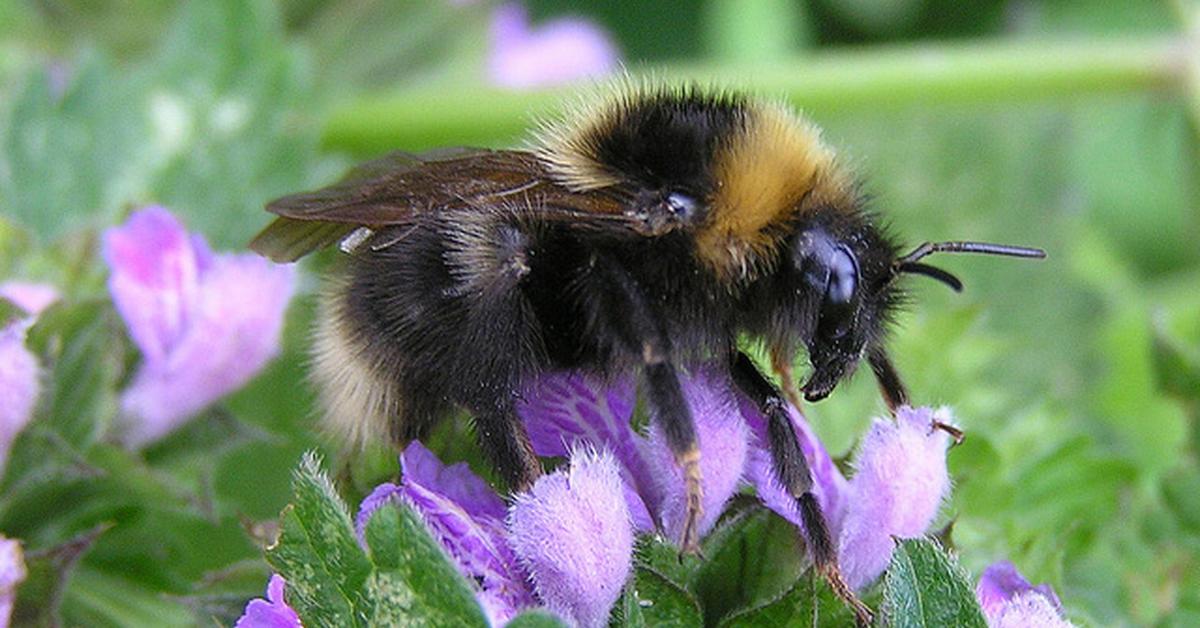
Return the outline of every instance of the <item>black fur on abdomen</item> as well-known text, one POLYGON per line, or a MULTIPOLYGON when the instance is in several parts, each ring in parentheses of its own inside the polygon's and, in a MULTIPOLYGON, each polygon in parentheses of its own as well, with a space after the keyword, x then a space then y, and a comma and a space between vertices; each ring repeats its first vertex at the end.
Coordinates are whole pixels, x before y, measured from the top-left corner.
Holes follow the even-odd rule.
MULTIPOLYGON (((518 211, 471 211, 430 214, 412 224, 381 230, 356 250, 349 265, 340 324, 349 330, 356 353, 377 375, 392 382, 399 403, 385 411, 398 416, 357 419, 386 422, 386 434, 400 443, 422 436, 432 424, 456 406, 479 413, 512 402, 537 375, 548 369, 577 369, 605 376, 636 369, 646 357, 626 339, 638 335, 629 325, 656 324, 671 342, 669 361, 680 363, 729 349, 731 299, 694 263, 689 251, 665 251, 666 247, 690 247, 683 238, 578 238, 575 225, 537 223, 518 211), (631 320, 621 289, 631 287, 648 296, 649 317, 631 320)), ((356 419, 333 417, 333 422, 356 419)))

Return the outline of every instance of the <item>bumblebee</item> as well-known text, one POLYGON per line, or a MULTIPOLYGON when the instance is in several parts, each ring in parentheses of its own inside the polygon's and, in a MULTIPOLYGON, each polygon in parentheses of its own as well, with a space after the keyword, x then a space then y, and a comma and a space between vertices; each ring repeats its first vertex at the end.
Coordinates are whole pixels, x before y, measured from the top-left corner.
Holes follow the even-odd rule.
POLYGON ((905 255, 868 210, 859 185, 812 124, 781 105, 697 87, 640 86, 621 89, 543 127, 526 150, 449 149, 420 155, 396 153, 362 166, 331 187, 277 199, 266 208, 279 217, 252 241, 252 249, 283 263, 336 243, 348 254, 323 293, 315 339, 314 377, 330 428, 352 444, 384 439, 400 445, 422 437, 436 421, 461 407, 473 416, 480 447, 513 490, 527 490, 542 471, 514 405, 522 392, 547 370, 570 369, 605 377, 636 371, 652 419, 658 422, 685 477, 689 506, 680 547, 695 551, 701 498, 699 454, 692 418, 680 387, 679 370, 700 360, 723 359, 735 386, 757 404, 767 418, 777 477, 796 499, 813 561, 836 588, 853 600, 838 577, 834 544, 812 491, 810 475, 787 415, 785 395, 738 347, 739 336, 762 341, 778 365, 789 364, 802 346, 812 367, 801 390, 808 402, 823 399, 865 359, 891 409, 908 402, 908 394, 886 351, 887 328, 902 296, 899 279, 906 274, 926 275, 960 290, 958 278, 921 260, 935 252, 967 252, 1042 258, 1038 249, 969 242, 926 243, 905 255))

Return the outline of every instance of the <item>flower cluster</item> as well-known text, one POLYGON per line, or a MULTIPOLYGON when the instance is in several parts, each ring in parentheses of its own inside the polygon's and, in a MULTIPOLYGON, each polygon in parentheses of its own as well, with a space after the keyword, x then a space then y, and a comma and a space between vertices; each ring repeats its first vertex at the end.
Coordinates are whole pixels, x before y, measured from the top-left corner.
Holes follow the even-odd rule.
POLYGON ((10 281, 0 285, 0 297, 8 301, 24 312, 25 316, 9 321, 0 321, 0 476, 5 468, 8 453, 17 435, 31 421, 39 390, 39 368, 36 358, 25 346, 26 333, 40 312, 58 299, 58 292, 52 287, 44 284, 10 281))
POLYGON ((472 473, 464 462, 444 467, 436 456, 419 443, 413 443, 400 455, 404 482, 400 485, 386 483, 377 487, 361 504, 355 525, 361 541, 369 518, 382 504, 404 501, 415 509, 464 574, 480 583, 480 591, 477 598, 493 622, 499 625, 521 608, 533 604, 533 598, 518 567, 516 555, 506 542, 505 520, 507 512, 503 500, 481 479, 472 473))
MULTIPOLYGON (((357 524, 361 532, 374 510, 387 501, 403 501, 416 510, 465 576, 478 584, 477 598, 494 625, 500 625, 525 607, 542 604, 579 625, 604 625, 632 565, 633 534, 661 530, 673 539, 680 535, 684 505, 684 483, 660 432, 653 425, 645 436, 631 428, 636 390, 630 378, 602 386, 576 373, 558 373, 545 376, 518 406, 538 455, 567 458, 566 468, 542 478, 507 511, 499 497, 462 463, 446 467, 417 442, 402 454, 403 483, 381 485, 362 503, 357 524)), ((946 435, 931 426, 949 418, 926 409, 902 409, 897 422, 879 420, 872 428, 857 459, 855 477, 847 482, 795 408, 789 415, 814 474, 815 490, 835 533, 840 533, 840 560, 850 566, 851 584, 862 588, 879 576, 888 562, 896 538, 922 535, 933 519, 949 484, 945 469, 946 435)), ((685 396, 695 419, 701 456, 704 509, 701 534, 712 528, 726 501, 744 484, 754 485, 765 504, 793 522, 800 521, 795 505, 774 479, 766 437, 766 420, 750 402, 736 394, 722 369, 704 364, 682 379, 685 396)))
POLYGON ((124 225, 105 231, 103 255, 111 271, 109 287, 115 305, 144 359, 121 400, 125 421, 122 437, 129 446, 140 446, 164 436, 217 399, 240 388, 255 375, 278 350, 284 312, 293 291, 294 268, 276 265, 254 254, 214 254, 200 235, 188 233, 174 216, 162 207, 150 206, 134 213, 124 225))
POLYGON ((382 504, 403 502, 414 508, 465 576, 479 584, 476 598, 493 625, 501 625, 523 608, 534 606, 538 598, 550 609, 582 626, 603 626, 631 568, 633 534, 616 463, 611 456, 583 450, 574 453, 567 468, 539 479, 530 491, 519 496, 510 511, 487 485, 462 463, 446 466, 419 443, 412 443, 400 456, 405 479, 401 485, 381 484, 362 502, 356 521, 360 542, 370 517, 382 504), (590 542, 597 537, 607 539, 601 544, 590 542))
MULTIPOLYGON (((934 519, 950 486, 944 458, 949 437, 932 425, 952 422, 947 410, 901 408, 896 419, 877 419, 866 436, 854 465, 858 472, 847 482, 798 410, 789 406, 789 417, 813 477, 814 491, 839 546, 839 560, 850 585, 861 589, 877 579, 888 563, 896 539, 921 536, 934 519)), ((528 428, 536 453, 542 456, 561 456, 578 444, 612 449, 621 464, 630 508, 638 532, 662 529, 671 539, 679 536, 685 496, 681 474, 655 425, 651 425, 649 438, 636 433, 631 426, 635 389, 631 379, 619 380, 602 390, 578 374, 553 374, 543 378, 519 408, 528 428)), ((750 400, 735 392, 723 369, 704 364, 683 378, 683 388, 695 421, 701 456, 704 514, 699 533, 708 532, 726 502, 742 484, 752 485, 765 505, 798 526, 802 522, 795 502, 778 482, 773 469, 765 417, 750 400)))
MULTIPOLYGON (((402 503, 412 507, 464 576, 475 585, 476 598, 492 625, 502 625, 522 610, 541 605, 578 626, 607 626, 609 614, 630 574, 635 534, 658 530, 678 537, 683 505, 683 482, 661 434, 652 425, 645 436, 632 428, 636 389, 631 378, 600 384, 574 372, 545 375, 524 398, 518 408, 539 456, 566 458, 564 467, 538 480, 529 492, 518 495, 510 507, 463 462, 447 466, 420 443, 413 443, 401 454, 402 483, 379 485, 361 504, 355 524, 361 541, 369 519, 385 503, 402 503)), ((838 557, 848 583, 859 590, 873 583, 887 566, 897 539, 922 536, 932 522, 950 486, 945 463, 950 417, 946 410, 901 408, 894 419, 877 419, 861 442, 850 481, 843 477, 798 411, 789 407, 789 416, 814 477, 814 489, 838 540, 838 557)), ((724 370, 703 364, 680 380, 695 421, 701 450, 705 509, 701 532, 709 530, 726 502, 741 486, 752 485, 766 506, 797 524, 800 520, 794 504, 774 479, 766 436, 766 421, 753 404, 733 391, 724 370)), ((976 593, 990 626, 1070 626, 1049 586, 1032 587, 1010 563, 997 563, 984 572, 976 593)), ((266 600, 252 600, 239 626, 295 627, 295 615, 283 600, 283 580, 274 576, 266 600)))

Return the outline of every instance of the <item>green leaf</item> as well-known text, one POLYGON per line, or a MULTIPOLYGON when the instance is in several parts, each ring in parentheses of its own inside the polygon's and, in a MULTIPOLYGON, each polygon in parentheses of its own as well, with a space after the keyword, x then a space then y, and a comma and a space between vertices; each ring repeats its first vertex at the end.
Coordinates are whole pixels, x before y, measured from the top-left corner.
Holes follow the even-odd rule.
POLYGON ((162 203, 183 215, 189 227, 201 231, 219 248, 241 247, 267 220, 262 203, 275 196, 304 187, 316 158, 317 127, 303 121, 319 103, 299 56, 286 44, 273 3, 262 0, 218 0, 181 4, 175 20, 147 65, 120 69, 105 52, 71 63, 76 70, 62 95, 52 88, 44 66, 31 69, 10 106, 0 114, 0 204, 44 243, 79 227, 111 224, 131 206, 162 203))
POLYGON ((638 597, 636 586, 636 579, 632 578, 627 581, 620 598, 615 605, 609 625, 614 628, 643 628, 647 625, 638 597))
POLYGON ((1161 489, 1164 500, 1179 523, 1194 534, 1200 534, 1200 467, 1193 462, 1174 470, 1163 479, 1161 489))
POLYGON ((44 242, 89 222, 111 222, 121 206, 117 188, 121 185, 137 185, 142 174, 148 126, 131 95, 127 80, 103 57, 95 56, 78 62, 76 75, 64 93, 58 96, 51 90, 49 74, 40 68, 30 72, 6 116, 0 117, 0 205, 21 224, 27 227, 44 242))
POLYGON ((392 2, 385 0, 367 0, 356 3, 353 10, 347 11, 344 4, 331 3, 305 26, 305 36, 316 57, 322 60, 318 70, 325 83, 348 87, 403 86, 421 82, 435 76, 439 82, 477 81, 479 69, 484 60, 491 7, 486 4, 456 5, 444 2, 392 2))
POLYGON ((74 576, 63 609, 65 625, 94 626, 153 626, 166 628, 194 626, 193 616, 184 605, 162 594, 130 581, 91 569, 85 563, 74 576))
POLYGON ((934 542, 922 539, 904 540, 895 549, 883 583, 883 602, 881 613, 888 625, 900 628, 907 627, 975 626, 986 628, 986 623, 972 588, 958 564, 934 542))
POLYGON ((367 585, 368 604, 372 610, 371 624, 378 625, 486 626, 487 622, 467 582, 450 561, 416 514, 409 508, 386 503, 376 511, 368 523, 365 533, 376 569, 367 585))
POLYGON ((181 4, 179 16, 163 41, 155 63, 138 77, 139 105, 155 123, 150 136, 155 147, 151 188, 155 199, 184 215, 189 227, 203 232, 217 248, 242 248, 252 235, 268 221, 262 205, 273 197, 305 187, 310 166, 316 161, 317 129, 303 118, 319 108, 319 94, 309 86, 309 73, 285 41, 275 3, 262 0, 219 0, 181 4))
POLYGON ((100 525, 58 546, 35 552, 29 552, 24 557, 27 573, 26 579, 17 589, 13 618, 17 625, 57 625, 62 623, 61 607, 65 591, 79 561, 93 546, 97 538, 112 526, 100 525))
POLYGON ((635 605, 640 611, 642 621, 633 621, 631 625, 662 626, 702 626, 702 613, 698 602, 690 593, 661 572, 651 567, 639 564, 635 567, 634 580, 634 596, 626 603, 622 603, 622 608, 628 608, 628 603, 635 605))
POLYGON ((542 610, 534 610, 530 611, 526 611, 518 615, 505 624, 505 628, 567 628, 567 624, 561 619, 552 613, 542 610))
POLYGON ((794 581, 792 586, 774 598, 734 613, 721 622, 722 627, 794 626, 799 625, 840 627, 853 625, 855 621, 854 612, 835 596, 823 579, 816 577, 812 571, 794 581))
POLYGON ((792 586, 804 569, 804 549, 800 542, 796 527, 770 510, 755 506, 715 530, 706 540, 704 550, 708 560, 701 565, 696 577, 695 591, 704 609, 707 621, 715 621, 737 610, 755 606, 776 598, 792 586))
POLYGON ((677 546, 664 540, 659 536, 643 536, 638 539, 635 549, 635 561, 637 565, 653 570, 672 583, 683 589, 690 590, 697 570, 703 562, 699 557, 691 555, 681 555, 677 546))
POLYGON ((1155 369, 1152 332, 1148 314, 1143 306, 1136 302, 1123 303, 1110 319, 1101 327, 1099 341, 1107 362, 1105 376, 1099 379, 1100 386, 1091 400, 1097 411, 1097 416, 1114 429, 1120 439, 1119 448, 1131 459, 1137 462, 1141 473, 1154 477, 1174 466, 1180 458, 1187 439, 1187 417, 1178 404, 1160 394, 1155 369))
POLYGON ((1196 314, 1200 303, 1192 302, 1178 312, 1156 314, 1153 323, 1153 349, 1152 354, 1155 373, 1161 389, 1178 398, 1195 401, 1200 400, 1200 315, 1196 314), (1193 330, 1190 338, 1186 333, 1185 329, 1193 330))
POLYGON ((288 601, 307 625, 363 626, 370 605, 366 597, 365 587, 371 572, 371 564, 357 542, 347 509, 329 480, 319 468, 319 461, 315 454, 308 453, 293 476, 293 500, 281 515, 281 530, 278 542, 267 551, 267 560, 288 581, 288 601))
POLYGON ((101 299, 47 309, 29 331, 28 344, 43 360, 50 373, 48 389, 43 392, 44 412, 39 413, 42 424, 51 428, 67 444, 83 451, 103 434, 116 412, 116 390, 118 381, 123 371, 124 331, 109 303, 101 299))
POLYGON ((1102 525, 1116 516, 1120 493, 1131 485, 1136 477, 1137 467, 1124 460, 1106 455, 1088 437, 1078 436, 1034 458, 1026 461, 1013 485, 1020 488, 1013 494, 1012 509, 1022 514, 1016 525, 1039 535, 1062 526, 1063 522, 1071 522, 1073 535, 1082 535, 1095 526, 1102 525))
POLYGON ((24 310, 17 306, 7 299, 0 298, 0 327, 6 326, 14 320, 25 316, 24 310))

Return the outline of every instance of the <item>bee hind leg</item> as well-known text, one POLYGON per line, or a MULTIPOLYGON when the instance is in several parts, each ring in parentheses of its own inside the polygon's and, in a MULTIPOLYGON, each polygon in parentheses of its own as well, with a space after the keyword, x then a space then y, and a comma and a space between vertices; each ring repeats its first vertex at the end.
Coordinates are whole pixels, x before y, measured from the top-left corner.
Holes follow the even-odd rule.
POLYGON ((525 426, 510 403, 504 402, 476 409, 474 413, 474 420, 477 437, 480 447, 501 477, 514 492, 527 492, 542 474, 541 463, 535 454, 525 426))
POLYGON ((677 464, 683 472, 685 487, 685 509, 680 541, 681 554, 700 554, 699 535, 700 520, 703 514, 703 491, 701 483, 700 452, 691 415, 674 367, 667 362, 646 365, 644 372, 649 403, 677 464))
POLYGON ((703 495, 700 451, 692 415, 684 395, 677 371, 671 361, 672 347, 668 336, 646 297, 636 283, 612 255, 597 256, 595 267, 598 291, 605 296, 597 302, 601 317, 619 345, 640 359, 647 400, 653 419, 663 432, 667 445, 683 475, 685 486, 685 508, 679 542, 681 554, 700 554, 699 538, 700 524, 703 513, 703 495))

